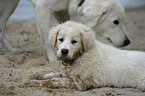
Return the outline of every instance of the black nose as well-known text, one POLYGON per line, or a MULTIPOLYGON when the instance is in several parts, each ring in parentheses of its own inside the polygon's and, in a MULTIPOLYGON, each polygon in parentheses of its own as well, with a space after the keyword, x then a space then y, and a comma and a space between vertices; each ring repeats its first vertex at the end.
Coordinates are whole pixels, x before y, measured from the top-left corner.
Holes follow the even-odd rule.
POLYGON ((63 55, 67 55, 69 52, 69 50, 67 49, 62 49, 61 52, 63 55))
POLYGON ((128 45, 129 43, 130 45, 130 40, 128 39, 127 38, 124 42, 124 46, 128 45))

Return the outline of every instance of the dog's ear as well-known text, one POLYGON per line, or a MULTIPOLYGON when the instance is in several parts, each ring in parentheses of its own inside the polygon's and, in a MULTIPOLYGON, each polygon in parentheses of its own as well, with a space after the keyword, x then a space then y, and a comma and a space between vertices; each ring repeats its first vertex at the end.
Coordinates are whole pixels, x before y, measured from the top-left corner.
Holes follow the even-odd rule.
POLYGON ((94 44, 96 37, 95 38, 95 34, 90 28, 89 30, 85 29, 85 30, 81 32, 82 39, 83 47, 84 47, 84 51, 86 51, 91 48, 94 44))
POLYGON ((85 8, 87 9, 83 11, 83 15, 85 20, 86 20, 87 25, 90 25, 88 26, 93 27, 99 23, 100 23, 104 20, 107 15, 108 15, 109 11, 107 7, 105 7, 99 6, 101 7, 97 6, 91 6, 87 8, 85 8))
POLYGON ((59 33, 60 29, 59 30, 59 26, 57 27, 55 27, 50 30, 49 35, 49 44, 55 48, 57 41, 57 37, 59 33))

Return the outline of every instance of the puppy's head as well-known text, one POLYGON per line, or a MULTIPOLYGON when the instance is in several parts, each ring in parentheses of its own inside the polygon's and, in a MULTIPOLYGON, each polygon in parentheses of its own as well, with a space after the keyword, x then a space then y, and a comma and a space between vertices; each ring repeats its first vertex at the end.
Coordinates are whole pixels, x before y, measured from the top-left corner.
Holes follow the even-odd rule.
POLYGON ((81 10, 82 15, 84 23, 88 25, 98 32, 96 33, 108 39, 115 45, 119 47, 122 47, 128 45, 130 42, 127 35, 125 25, 124 27, 125 18, 125 14, 124 9, 119 1, 120 0, 86 0, 86 1, 82 6, 83 10, 81 10))
POLYGON ((50 32, 49 36, 49 40, 50 44, 54 47, 56 47, 57 51, 57 57, 58 59, 64 61, 62 62, 68 63, 73 62, 83 54, 83 52, 88 51, 93 45, 95 41, 95 37, 94 33, 90 28, 85 25, 73 22, 74 21, 69 21, 63 24, 61 24, 53 28, 52 29, 50 32))

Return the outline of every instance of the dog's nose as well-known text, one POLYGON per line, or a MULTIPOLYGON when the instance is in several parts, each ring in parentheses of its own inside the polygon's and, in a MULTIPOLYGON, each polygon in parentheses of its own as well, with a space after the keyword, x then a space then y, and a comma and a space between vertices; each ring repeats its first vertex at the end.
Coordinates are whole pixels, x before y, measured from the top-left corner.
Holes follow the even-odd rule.
POLYGON ((128 45, 129 43, 130 45, 130 40, 128 39, 127 38, 124 42, 124 46, 128 45))
POLYGON ((69 50, 67 49, 62 49, 61 52, 63 55, 67 55, 69 52, 69 50))

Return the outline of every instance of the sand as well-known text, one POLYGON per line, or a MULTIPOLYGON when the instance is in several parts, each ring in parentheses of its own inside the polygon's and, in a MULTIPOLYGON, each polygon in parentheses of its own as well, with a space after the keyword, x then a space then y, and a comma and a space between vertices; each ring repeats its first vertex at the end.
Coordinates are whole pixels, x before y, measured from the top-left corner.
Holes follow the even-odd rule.
MULTIPOLYGON (((45 58, 45 56, 43 56, 43 50, 41 46, 41 40, 37 32, 36 26, 35 25, 35 21, 25 21, 27 22, 11 23, 7 23, 6 30, 6 35, 9 41, 12 43, 13 47, 20 48, 34 48, 28 52, 20 54, 15 55, 8 53, 4 47, 0 44, 0 96, 145 96, 145 92, 143 92, 137 89, 129 88, 113 88, 109 87, 97 88, 91 90, 85 91, 78 91, 71 89, 52 89, 52 91, 51 92, 47 91, 47 87, 26 87, 23 85, 23 81, 30 75, 37 73, 45 74, 53 71, 57 71, 63 68, 64 66, 60 64, 56 60, 56 62, 49 63, 45 58)), ((123 49, 132 50, 145 50, 145 6, 144 8, 140 8, 133 10, 127 10, 126 13, 127 18, 126 23, 127 32, 129 37, 131 41, 130 45, 123 48, 123 49)))

